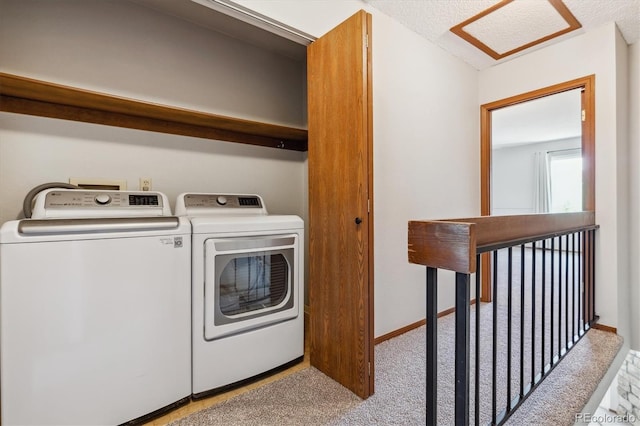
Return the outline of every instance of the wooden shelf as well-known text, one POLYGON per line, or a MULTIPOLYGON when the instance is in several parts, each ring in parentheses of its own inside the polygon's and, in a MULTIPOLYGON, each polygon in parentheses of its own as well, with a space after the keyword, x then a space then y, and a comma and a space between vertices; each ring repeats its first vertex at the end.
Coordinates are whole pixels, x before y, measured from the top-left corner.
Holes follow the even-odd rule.
POLYGON ((157 104, 80 89, 4 73, 0 73, 0 111, 77 121, 210 139, 300 151, 307 151, 307 130, 234 118, 157 104))

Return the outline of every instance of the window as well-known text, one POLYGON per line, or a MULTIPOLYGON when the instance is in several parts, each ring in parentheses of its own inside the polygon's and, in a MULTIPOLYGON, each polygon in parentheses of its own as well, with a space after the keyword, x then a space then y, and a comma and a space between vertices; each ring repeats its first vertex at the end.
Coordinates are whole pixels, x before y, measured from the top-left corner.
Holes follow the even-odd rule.
POLYGON ((549 164, 549 174, 551 198, 551 205, 550 212, 555 213, 582 211, 582 162, 581 149, 568 149, 548 152, 549 164))

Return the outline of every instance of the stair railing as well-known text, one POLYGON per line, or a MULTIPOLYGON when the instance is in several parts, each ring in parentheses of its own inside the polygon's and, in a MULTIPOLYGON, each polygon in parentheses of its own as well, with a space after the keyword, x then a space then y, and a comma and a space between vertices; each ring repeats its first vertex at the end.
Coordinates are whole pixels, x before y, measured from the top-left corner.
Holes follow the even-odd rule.
POLYGON ((594 212, 478 217, 474 218, 428 221, 410 221, 408 228, 408 252, 409 262, 426 266, 426 412, 428 425, 437 425, 438 385, 437 292, 438 268, 455 272, 455 399, 454 420, 456 425, 485 424, 499 425, 505 422, 597 320, 595 308, 595 238, 597 228, 594 212), (482 386, 480 372, 482 368, 490 370, 491 395, 479 392, 482 386), (471 275, 475 273, 475 296, 492 303, 477 303, 471 308, 471 275), (490 366, 483 364, 482 352, 490 340, 490 366), (474 319, 473 366, 470 361, 472 350, 470 335, 472 315, 474 319), (506 339, 506 351, 498 351, 498 344, 505 344, 506 339), (472 370, 474 375, 472 396, 471 377, 472 370), (483 294, 482 281, 486 281, 483 294))

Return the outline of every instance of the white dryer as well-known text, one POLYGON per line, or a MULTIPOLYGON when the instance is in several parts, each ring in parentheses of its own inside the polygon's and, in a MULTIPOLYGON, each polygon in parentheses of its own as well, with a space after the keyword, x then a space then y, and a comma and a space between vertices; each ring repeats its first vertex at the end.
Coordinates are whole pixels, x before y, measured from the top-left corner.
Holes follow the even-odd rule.
POLYGON ((180 195, 176 203, 176 214, 189 216, 192 224, 192 352, 192 390, 194 399, 237 385, 264 373, 301 361, 304 354, 303 278, 304 274, 302 250, 304 238, 304 223, 300 217, 292 215, 268 215, 263 200, 256 195, 209 194, 189 193, 180 195))
POLYGON ((190 348, 190 238, 190 223, 183 218, 171 216, 166 196, 156 192, 120 192, 54 189, 42 192, 36 199, 33 218, 6 222, 0 229, 0 367, 1 418, 3 425, 97 425, 120 424, 136 419, 140 421, 188 401, 191 393, 190 348))

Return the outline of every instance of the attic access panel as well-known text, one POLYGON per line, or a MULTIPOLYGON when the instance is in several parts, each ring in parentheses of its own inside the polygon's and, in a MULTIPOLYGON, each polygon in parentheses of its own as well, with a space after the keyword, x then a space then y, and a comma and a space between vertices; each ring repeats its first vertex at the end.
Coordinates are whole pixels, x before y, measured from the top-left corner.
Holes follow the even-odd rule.
POLYGON ((504 0, 457 25, 449 30, 495 59, 498 60, 582 27, 580 23, 561 0, 504 0))

